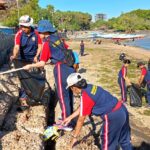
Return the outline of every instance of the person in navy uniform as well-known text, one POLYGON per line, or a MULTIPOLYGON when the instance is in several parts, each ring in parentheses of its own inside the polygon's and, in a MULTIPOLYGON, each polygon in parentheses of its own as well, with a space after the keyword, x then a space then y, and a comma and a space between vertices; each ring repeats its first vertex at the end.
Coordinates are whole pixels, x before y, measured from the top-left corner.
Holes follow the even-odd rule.
POLYGON ((121 69, 118 74, 118 83, 120 87, 121 91, 121 94, 122 100, 124 103, 127 102, 127 89, 126 85, 131 85, 130 81, 127 75, 127 69, 128 67, 131 62, 129 59, 124 59, 123 61, 123 65, 121 69))
POLYGON ((150 108, 150 71, 146 69, 148 68, 145 67, 145 63, 141 61, 140 60, 137 64, 137 67, 141 69, 141 74, 139 78, 138 83, 139 87, 141 87, 143 82, 145 82, 147 86, 147 92, 146 97, 147 95, 148 105, 145 107, 150 108))
POLYGON ((40 58, 40 62, 38 62, 35 64, 28 65, 23 68, 27 70, 34 67, 44 67, 46 63, 49 59, 51 60, 51 64, 54 65, 54 75, 57 93, 59 100, 62 112, 62 120, 63 120, 67 117, 72 114, 73 110, 73 97, 72 92, 70 89, 66 89, 67 81, 66 83, 67 78, 71 73, 75 72, 74 68, 69 66, 65 63, 64 62, 65 57, 63 52, 60 48, 64 46, 63 43, 64 42, 60 43, 60 40, 57 33, 56 34, 56 30, 48 20, 42 20, 38 22, 38 27, 37 29, 40 35, 43 40, 43 46, 40 58), (58 48, 54 43, 56 43, 60 46, 58 48))
POLYGON ((84 56, 84 50, 85 48, 83 40, 81 40, 80 47, 80 52, 81 56, 84 56))
MULTIPOLYGON (((33 18, 27 15, 25 15, 20 17, 19 22, 20 30, 16 33, 15 38, 15 45, 13 50, 13 54, 10 58, 11 61, 15 59, 19 59, 21 61, 25 61, 23 62, 30 63, 37 62, 41 51, 42 45, 42 41, 37 31, 32 27, 33 23, 33 18)), ((24 89, 22 87, 19 93, 20 97, 19 98, 21 105, 22 106, 19 108, 23 110, 28 108, 27 99, 28 97, 24 89)))
POLYGON ((74 95, 80 95, 81 97, 80 107, 71 115, 67 118, 66 118, 62 124, 62 125, 66 125, 74 118, 78 116, 78 120, 75 128, 74 133, 72 136, 72 140, 71 147, 73 147, 77 141, 77 139, 79 135, 85 119, 88 116, 93 114, 94 115, 99 116, 103 119, 103 124, 101 130, 102 131, 100 135, 101 139, 101 149, 104 150, 116 150, 119 144, 121 146, 122 150, 132 150, 132 146, 130 142, 130 134, 129 117, 127 109, 125 107, 122 102, 117 100, 117 98, 113 96, 108 92, 102 88, 102 87, 90 84, 87 84, 86 80, 78 73, 73 73, 68 76, 67 81, 67 88, 70 88, 73 92, 74 95))

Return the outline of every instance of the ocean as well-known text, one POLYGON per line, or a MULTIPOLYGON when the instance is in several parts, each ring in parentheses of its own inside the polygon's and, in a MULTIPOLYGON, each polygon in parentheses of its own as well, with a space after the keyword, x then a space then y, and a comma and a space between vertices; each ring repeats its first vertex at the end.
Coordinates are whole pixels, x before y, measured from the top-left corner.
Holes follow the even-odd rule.
POLYGON ((150 37, 146 37, 142 39, 136 39, 133 41, 129 41, 124 44, 131 46, 139 47, 143 48, 147 50, 150 50, 150 37))

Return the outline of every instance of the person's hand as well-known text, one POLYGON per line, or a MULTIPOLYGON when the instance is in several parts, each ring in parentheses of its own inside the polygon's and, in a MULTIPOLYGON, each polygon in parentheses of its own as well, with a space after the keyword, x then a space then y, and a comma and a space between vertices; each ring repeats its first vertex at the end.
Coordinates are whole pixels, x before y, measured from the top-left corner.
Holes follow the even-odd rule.
POLYGON ((139 89, 140 87, 142 86, 138 83, 136 84, 139 89))
POLYGON ((38 57, 36 55, 33 60, 36 64, 38 61, 38 57))
POLYGON ((132 85, 131 82, 128 82, 127 85, 130 86, 132 85))
POLYGON ((11 57, 10 55, 10 60, 13 61, 16 57, 12 55, 11 57))
POLYGON ((27 65, 23 67, 24 70, 28 70, 32 68, 32 66, 31 65, 27 65))
POLYGON ((66 119, 62 121, 61 125, 67 126, 71 121, 71 118, 69 117, 67 118, 66 119))
POLYGON ((71 142, 71 147, 70 145, 71 149, 76 145, 77 145, 77 138, 73 138, 71 142))

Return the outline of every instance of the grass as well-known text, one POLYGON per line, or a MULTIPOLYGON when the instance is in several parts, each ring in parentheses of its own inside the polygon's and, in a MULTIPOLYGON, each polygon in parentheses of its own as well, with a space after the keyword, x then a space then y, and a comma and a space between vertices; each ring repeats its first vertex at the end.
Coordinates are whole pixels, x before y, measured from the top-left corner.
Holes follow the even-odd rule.
POLYGON ((150 110, 144 110, 143 114, 147 116, 150 116, 150 110))

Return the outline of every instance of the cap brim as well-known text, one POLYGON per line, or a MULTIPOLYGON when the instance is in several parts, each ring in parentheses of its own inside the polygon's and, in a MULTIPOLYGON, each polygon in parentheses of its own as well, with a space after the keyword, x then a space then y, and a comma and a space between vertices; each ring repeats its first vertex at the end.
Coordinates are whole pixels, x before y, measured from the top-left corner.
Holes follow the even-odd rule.
POLYGON ((67 85, 66 88, 67 89, 71 86, 67 85))
POLYGON ((67 89, 73 85, 74 84, 70 85, 67 85, 66 88, 67 89))
POLYGON ((20 26, 30 27, 32 25, 29 23, 19 23, 20 26))

